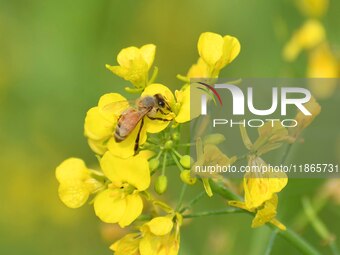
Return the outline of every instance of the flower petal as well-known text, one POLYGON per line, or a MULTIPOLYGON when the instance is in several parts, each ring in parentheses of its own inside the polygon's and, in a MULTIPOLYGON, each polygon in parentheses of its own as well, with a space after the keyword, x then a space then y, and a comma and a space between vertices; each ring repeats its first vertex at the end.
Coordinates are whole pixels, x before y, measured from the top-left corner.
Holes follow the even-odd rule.
POLYGON ((119 64, 121 66, 128 69, 133 68, 137 65, 136 61, 139 64, 143 64, 144 60, 141 55, 140 51, 137 47, 131 46, 133 47, 128 47, 121 50, 118 55, 117 57, 117 61, 119 64))
POLYGON ((155 83, 147 86, 141 95, 142 97, 147 96, 153 96, 157 94, 161 94, 171 107, 175 103, 175 99, 173 94, 169 88, 162 84, 155 83))
POLYGON ((154 235, 161 236, 168 234, 172 230, 173 226, 173 223, 171 218, 167 217, 158 217, 154 218, 145 225, 149 227, 150 232, 154 234, 154 235))
POLYGON ((129 104, 126 98, 121 95, 117 93, 107 93, 102 96, 99 100, 98 105, 100 113, 102 114, 105 119, 114 123, 116 123, 116 122, 118 118, 122 113, 125 110, 129 107, 129 104))
POLYGON ((147 138, 146 132, 146 128, 148 128, 144 125, 140 132, 140 128, 141 122, 139 122, 134 129, 123 141, 117 142, 116 142, 114 138, 111 138, 108 143, 108 148, 111 153, 122 158, 127 158, 133 156, 135 153, 135 146, 138 134, 139 132, 139 145, 140 145, 144 144, 147 138))
POLYGON ((91 139, 96 140, 101 140, 106 138, 113 134, 114 127, 114 123, 112 118, 112 122, 103 117, 103 116, 100 112, 99 107, 93 107, 87 112, 85 120, 84 128, 85 136, 91 139))
POLYGON ((273 177, 263 178, 254 177, 252 178, 244 178, 245 201, 247 207, 253 209, 251 208, 256 208, 262 205, 266 201, 271 199, 274 194, 282 190, 286 185, 289 179, 285 178, 271 178, 273 177))
POLYGON ((188 86, 182 91, 176 91, 175 93, 177 101, 180 105, 180 106, 179 110, 175 118, 176 122, 181 123, 183 123, 188 121, 191 119, 190 112, 190 86, 188 86))
POLYGON ((237 38, 232 36, 231 36, 228 35, 223 37, 224 44, 223 45, 223 54, 221 58, 218 62, 216 66, 216 67, 219 71, 221 69, 230 63, 237 57, 240 52, 241 46, 237 38))
POLYGON ((142 239, 141 240, 139 246, 140 255, 158 255, 158 252, 161 245, 161 238, 157 236, 155 236, 150 233, 146 233, 142 239))
POLYGON ((61 200, 65 205, 71 208, 78 208, 85 204, 89 196, 89 190, 86 186, 82 181, 74 180, 70 181, 64 182, 59 186, 58 193, 61 200))
POLYGON ((276 210, 278 202, 278 197, 275 193, 272 198, 264 203, 264 206, 258 210, 255 217, 252 222, 252 227, 255 228, 263 225, 268 222, 269 222, 274 219, 277 213, 276 210))
POLYGON ((61 183, 66 182, 72 180, 80 180, 80 181, 84 180, 89 177, 89 171, 84 162, 84 161, 78 158, 71 158, 64 160, 56 169, 56 177, 60 184, 61 183))
POLYGON ((187 77, 190 78, 208 78, 209 76, 209 67, 205 61, 201 58, 199 58, 196 64, 193 64, 190 68, 187 74, 187 77))
POLYGON ((96 140, 88 139, 88 144, 92 151, 98 155, 103 155, 107 150, 107 139, 100 140, 96 140))
POLYGON ((126 208, 124 214, 118 223, 122 228, 131 224, 142 212, 143 206, 143 202, 139 194, 137 193, 129 195, 126 196, 126 208))
POLYGON ((124 197, 124 196, 120 190, 115 190, 107 189, 97 195, 94 201, 94 207, 95 213, 103 222, 110 223, 116 223, 123 217, 124 213, 126 210, 126 201, 124 197))
POLYGON ((201 58, 209 65, 213 67, 215 66, 215 64, 220 60, 221 56, 222 58, 224 41, 221 35, 215 33, 209 32, 205 32, 200 35, 198 42, 198 51, 201 58))
MULTIPOLYGON (((174 108, 175 103, 175 99, 173 94, 170 89, 165 86, 161 84, 149 84, 151 85, 147 86, 141 96, 143 97, 148 96, 153 96, 157 94, 161 94, 172 109, 174 108)), ((170 121, 154 120, 152 120, 147 117, 145 118, 144 119, 144 123, 146 131, 150 133, 157 133, 163 130, 169 125, 170 121)), ((160 114, 156 116, 163 119, 171 120, 174 116, 174 112, 165 112, 168 114, 160 114)))
POLYGON ((149 133, 158 133, 165 129, 170 123, 170 121, 154 120, 152 120, 146 117, 144 120, 145 130, 149 133))
POLYGON ((146 45, 145 45, 140 48, 140 52, 142 55, 144 59, 148 65, 149 69, 152 65, 155 57, 156 47, 154 44, 148 44, 146 45))
POLYGON ((115 253, 115 255, 138 255, 139 253, 139 243, 140 239, 139 237, 139 233, 132 233, 126 235, 122 238, 114 243, 114 244, 110 246, 110 249, 114 251, 115 253))
POLYGON ((150 184, 150 175, 148 162, 145 157, 139 154, 133 157, 127 159, 123 159, 116 156, 109 152, 106 152, 102 158, 100 162, 102 168, 105 175, 113 182, 123 183, 125 182, 130 184, 140 191, 142 191, 148 188, 150 184))

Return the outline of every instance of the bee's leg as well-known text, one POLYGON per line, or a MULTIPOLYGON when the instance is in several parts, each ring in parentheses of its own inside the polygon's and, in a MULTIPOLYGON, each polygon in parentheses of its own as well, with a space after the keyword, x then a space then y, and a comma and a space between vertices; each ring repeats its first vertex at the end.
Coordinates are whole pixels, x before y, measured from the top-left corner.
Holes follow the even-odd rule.
POLYGON ((156 111, 158 112, 158 110, 161 114, 166 115, 167 115, 162 109, 158 108, 157 109, 156 111))
POLYGON ((144 120, 142 117, 141 122, 137 136, 135 142, 134 150, 134 154, 136 154, 139 147, 140 134, 144 124, 144 120))
POLYGON ((166 121, 170 121, 172 120, 157 117, 153 117, 147 116, 149 119, 154 120, 166 121))

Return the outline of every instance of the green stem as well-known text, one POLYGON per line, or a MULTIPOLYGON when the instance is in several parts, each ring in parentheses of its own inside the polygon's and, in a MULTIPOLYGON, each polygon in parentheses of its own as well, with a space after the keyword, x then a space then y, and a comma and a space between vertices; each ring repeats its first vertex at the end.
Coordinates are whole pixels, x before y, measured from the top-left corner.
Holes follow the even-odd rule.
POLYGON ((154 67, 154 70, 151 78, 148 82, 148 84, 150 84, 154 83, 155 79, 156 80, 158 73, 158 67, 154 67))
POLYGON ((178 202, 176 207, 176 211, 178 211, 182 204, 184 196, 187 186, 188 185, 184 183, 181 189, 181 191, 178 202))
POLYGON ((161 149, 156 157, 156 159, 159 159, 163 153, 163 149, 162 151, 161 149))
POLYGON ((294 143, 290 143, 290 145, 289 143, 287 147, 286 145, 286 149, 281 160, 281 164, 284 164, 286 161, 292 148, 293 144, 294 143))
POLYGON ((193 146, 196 144, 194 143, 182 143, 184 144, 179 144, 176 146, 181 147, 188 147, 193 146))
MULTIPOLYGON (((295 231, 300 232, 302 231, 309 222, 309 219, 306 215, 303 209, 295 218, 293 224, 292 224, 295 231)), ((322 196, 317 196, 312 202, 312 206, 314 210, 315 213, 318 214, 326 204, 327 202, 327 198, 322 196)))
POLYGON ((182 213, 189 209, 204 196, 206 193, 207 192, 203 191, 202 192, 198 194, 198 195, 188 202, 187 206, 186 206, 181 209, 180 208, 180 213, 182 213))
POLYGON ((237 157, 236 161, 233 163, 235 164, 243 160, 247 159, 248 154, 244 154, 242 155, 237 157))
POLYGON ((161 175, 165 175, 166 166, 167 160, 167 152, 165 152, 163 156, 163 161, 161 175))
POLYGON ((174 153, 171 153, 171 155, 178 168, 181 170, 179 171, 183 171, 184 169, 182 165, 180 163, 176 157, 174 153))
POLYGON ((278 230, 274 230, 271 235, 269 240, 267 248, 265 252, 265 255, 270 255, 272 251, 273 246, 277 235, 278 234, 278 230))
POLYGON ((235 200, 239 201, 242 200, 242 197, 234 193, 230 190, 224 186, 224 184, 220 181, 214 181, 210 180, 210 185, 213 192, 218 194, 224 198, 228 199, 229 200, 235 200))
POLYGON ((299 250, 304 254, 309 255, 320 255, 320 253, 313 247, 300 236, 290 229, 287 228, 285 231, 280 231, 278 234, 292 244, 299 250))
POLYGON ((225 209, 210 211, 201 212, 184 215, 183 214, 183 218, 193 218, 205 216, 220 215, 236 213, 242 213, 246 211, 240 209, 234 208, 225 208, 225 209))
POLYGON ((302 202, 305 212, 306 216, 308 217, 310 221, 312 226, 316 232, 325 242, 329 244, 331 250, 334 255, 339 255, 339 253, 332 234, 329 231, 325 225, 320 219, 314 209, 309 199, 307 198, 303 198, 302 202))
POLYGON ((172 152, 179 158, 183 157, 182 156, 179 152, 174 149, 172 149, 172 152))

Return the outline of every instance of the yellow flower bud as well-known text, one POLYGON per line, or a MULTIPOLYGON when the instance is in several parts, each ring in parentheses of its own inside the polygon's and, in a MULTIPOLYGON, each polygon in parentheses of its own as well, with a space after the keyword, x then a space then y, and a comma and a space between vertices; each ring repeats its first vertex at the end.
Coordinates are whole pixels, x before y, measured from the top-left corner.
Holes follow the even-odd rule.
POLYGON ((162 194, 167 190, 167 177, 164 175, 160 175, 156 180, 154 188, 157 193, 161 195, 162 194))
POLYGON ((180 158, 180 163, 184 168, 189 169, 190 169, 194 162, 194 160, 189 155, 185 155, 180 158))
POLYGON ((185 183, 189 185, 194 185, 196 183, 197 179, 196 177, 192 177, 190 172, 192 171, 189 170, 183 170, 180 175, 181 180, 185 183))

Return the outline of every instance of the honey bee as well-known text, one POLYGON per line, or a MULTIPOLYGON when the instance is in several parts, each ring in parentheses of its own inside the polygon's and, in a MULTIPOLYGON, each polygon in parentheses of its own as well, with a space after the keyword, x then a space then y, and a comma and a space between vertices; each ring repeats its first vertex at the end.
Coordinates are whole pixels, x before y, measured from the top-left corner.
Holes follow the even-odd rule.
POLYGON ((165 99, 161 94, 156 94, 153 96, 145 96, 138 99, 135 107, 130 107, 122 112, 122 113, 118 119, 117 125, 114 134, 114 138, 117 143, 124 141, 132 132, 135 129, 139 122, 141 122, 137 136, 135 141, 135 145, 134 150, 137 151, 139 144, 140 133, 143 127, 144 121, 144 116, 152 120, 171 121, 171 119, 161 118, 157 113, 167 116, 171 113, 171 107, 165 99))

